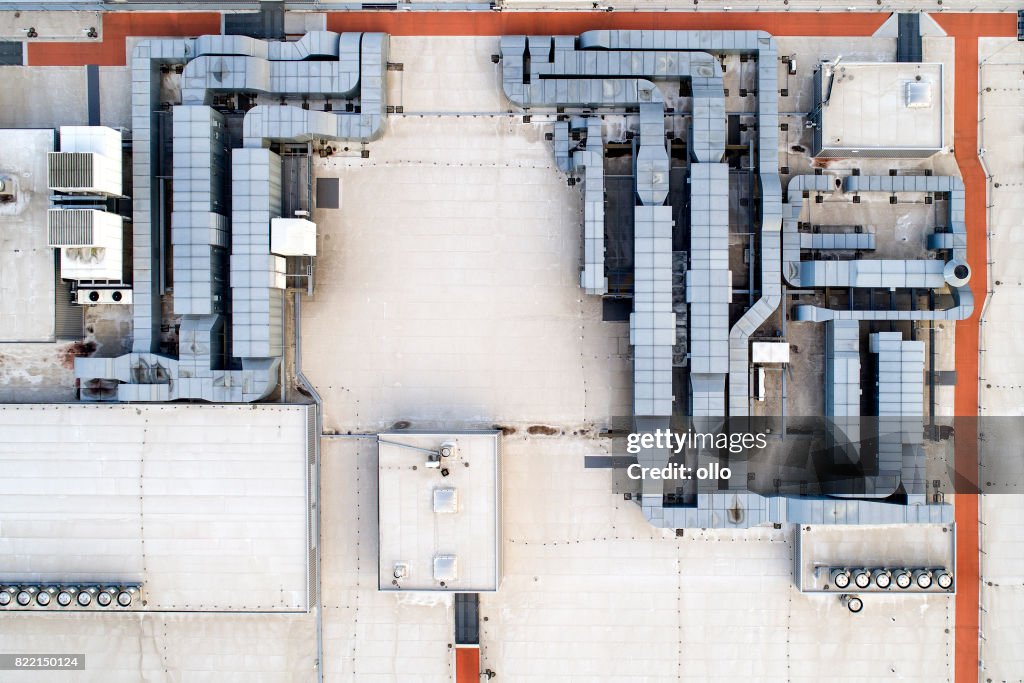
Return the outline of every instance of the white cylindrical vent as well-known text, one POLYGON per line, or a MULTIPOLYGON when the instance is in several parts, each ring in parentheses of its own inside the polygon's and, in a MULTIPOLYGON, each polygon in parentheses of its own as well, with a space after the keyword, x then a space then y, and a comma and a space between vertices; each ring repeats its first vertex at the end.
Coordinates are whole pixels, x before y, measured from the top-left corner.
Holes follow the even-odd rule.
POLYGON ((17 595, 17 603, 21 606, 27 606, 31 603, 32 597, 31 593, 26 590, 21 590, 17 595))
POLYGON ((5 591, 0 592, 0 606, 6 606, 10 604, 12 600, 12 595, 9 591, 3 590, 5 591))
POLYGON ((831 582, 836 588, 843 589, 847 588, 850 584, 851 580, 850 572, 844 569, 837 569, 831 571, 831 582))
POLYGON ((101 591, 97 596, 97 602, 100 606, 104 607, 109 606, 112 602, 112 595, 107 591, 101 591))
POLYGON ((65 607, 71 604, 73 600, 72 595, 69 591, 63 590, 58 593, 57 598, 57 602, 60 606, 65 607))
POLYGON ((123 607, 127 607, 131 605, 132 601, 132 596, 130 592, 123 590, 118 593, 117 598, 117 602, 119 606, 123 607))
POLYGON ((894 576, 897 587, 901 589, 907 589, 912 585, 913 581, 911 574, 908 570, 902 569, 895 572, 894 576))
POLYGON ((935 580, 938 586, 944 590, 949 590, 953 584, 953 576, 947 570, 941 570, 935 573, 935 580))
POLYGON ((863 608, 863 603, 861 599, 855 595, 844 594, 840 596, 840 602, 852 613, 859 613, 863 608))
POLYGON ((882 589, 887 589, 891 586, 892 580, 892 575, 888 570, 882 569, 873 571, 872 578, 877 588, 882 589))
POLYGON ((915 571, 913 575, 915 584, 921 589, 927 589, 931 587, 933 582, 932 572, 923 569, 915 571))
POLYGON ((861 569, 855 572, 853 576, 855 585, 861 589, 865 589, 869 587, 871 583, 871 574, 866 570, 861 569))
POLYGON ((92 601, 92 594, 88 591, 81 591, 77 596, 77 602, 81 607, 86 607, 90 605, 92 601))

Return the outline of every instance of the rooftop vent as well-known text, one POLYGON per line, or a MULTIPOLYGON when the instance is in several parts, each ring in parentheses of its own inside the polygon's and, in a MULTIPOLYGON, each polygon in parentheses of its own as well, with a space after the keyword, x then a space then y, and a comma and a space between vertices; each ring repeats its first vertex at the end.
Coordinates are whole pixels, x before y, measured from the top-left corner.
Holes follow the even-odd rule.
POLYGON ((433 512, 441 514, 452 514, 458 512, 458 491, 454 488, 438 488, 433 491, 433 512))
POLYGON ((444 583, 453 581, 458 578, 457 567, 457 557, 454 555, 439 555, 434 557, 433 564, 433 574, 435 580, 444 583))
POLYGON ((906 107, 914 109, 930 108, 932 105, 932 90, 931 83, 922 81, 910 81, 906 83, 906 94, 905 92, 906 107))

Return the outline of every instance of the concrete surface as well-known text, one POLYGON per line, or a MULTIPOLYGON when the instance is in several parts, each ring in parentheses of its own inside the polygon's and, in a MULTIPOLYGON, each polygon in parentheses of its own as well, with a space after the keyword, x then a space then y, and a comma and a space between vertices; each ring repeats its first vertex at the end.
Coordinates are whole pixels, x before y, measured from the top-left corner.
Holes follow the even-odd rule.
POLYGON ((3 105, 0 109, 0 127, 11 128, 31 127, 42 128, 47 127, 56 128, 62 125, 88 125, 87 84, 84 67, 38 67, 0 66, 0 79, 5 85, 5 90, 13 95, 3 97, 3 105))
POLYGON ((450 433, 421 434, 397 431, 381 434, 378 441, 378 499, 379 589, 389 591, 487 592, 498 590, 501 575, 500 456, 500 432, 450 433), (430 454, 410 448, 429 449, 437 453, 444 443, 454 443, 454 454, 441 458, 434 468, 427 465, 430 454), (438 577, 434 564, 440 556, 454 557, 454 576, 447 579, 438 577), (449 489, 455 497, 453 509, 437 509, 436 492, 449 489), (405 576, 395 577, 397 564, 405 564, 405 576))
POLYGON ((378 591, 377 508, 377 439, 324 439, 322 451, 321 482, 322 595, 324 630, 324 680, 333 683, 396 683, 413 679, 425 683, 448 683, 453 677, 452 655, 448 647, 455 637, 451 595, 438 594, 421 596, 403 593, 382 593, 378 591))
POLYGON ((136 683, 140 681, 215 680, 230 683, 250 683, 255 680, 267 683, 289 683, 313 680, 316 657, 314 619, 309 615, 258 615, 156 613, 144 614, 5 614, 0 626, 5 650, 11 652, 30 652, 51 649, 58 643, 62 651, 84 653, 86 671, 60 673, 32 671, 4 671, 4 683, 37 683, 41 680, 62 681, 103 681, 107 683, 136 683))
POLYGON ((835 68, 831 80, 823 71, 820 95, 822 103, 821 121, 823 147, 864 150, 878 147, 936 149, 943 146, 943 81, 941 64, 854 62, 844 57, 843 61, 835 68), (926 106, 912 108, 907 105, 907 87, 909 83, 918 83, 927 89, 926 106))
MULTIPOLYGON (((507 422, 546 422, 559 425, 607 424, 610 416, 628 414, 630 378, 611 326, 601 322, 601 300, 583 295, 578 281, 581 253, 581 194, 556 170, 545 126, 503 116, 459 117, 450 115, 390 117, 385 138, 370 145, 370 159, 339 155, 316 162, 315 175, 341 178, 342 208, 316 211, 314 217, 319 226, 316 294, 303 305, 303 368, 326 402, 325 427, 336 431, 384 429, 397 420, 411 420, 417 427, 440 425, 487 426, 507 422)), ((432 102, 423 96, 419 105, 437 111, 453 100, 439 79, 452 62, 475 63, 497 51, 496 41, 457 38, 436 40, 439 53, 461 50, 461 56, 413 63, 410 54, 422 41, 394 38, 391 61, 409 60, 403 79, 438 83, 432 102)), ((466 98, 491 111, 506 106, 498 100, 497 83, 488 78, 466 82, 466 98)))
MULTIPOLYGON (((981 326, 979 403, 982 416, 1024 415, 1024 339, 1020 333, 1024 322, 1024 243, 1021 239, 1020 218, 1024 211, 1024 167, 1020 164, 1024 140, 1020 114, 1024 107, 1024 45, 1010 39, 980 39, 979 56, 982 63, 979 84, 981 91, 979 144, 984 150, 983 160, 990 178, 988 223, 991 236, 989 262, 991 291, 981 326)), ((983 636, 980 642, 981 680, 1018 680, 1024 671, 1024 654, 1016 635, 1024 625, 1024 593, 1021 589, 1024 575, 1024 496, 1017 494, 998 494, 981 496, 981 629, 983 636)), ((999 482, 1011 488, 1014 482, 999 482)))
MULTIPOLYGON (((610 679, 657 681, 700 680, 907 680, 931 683, 949 679, 952 598, 944 596, 870 596, 861 615, 851 615, 834 596, 802 596, 791 582, 791 531, 758 528, 744 532, 689 531, 682 537, 650 527, 634 503, 611 494, 611 471, 583 469, 584 455, 605 452, 608 442, 590 437, 528 435, 519 431, 504 438, 505 577, 499 592, 481 596, 482 666, 496 671, 503 680, 579 682, 610 679)), ((452 680, 450 649, 454 623, 450 601, 443 597, 377 593, 375 446, 373 438, 327 439, 323 453, 323 504, 323 556, 326 681, 382 682, 452 680)), ((880 548, 890 530, 865 530, 866 545, 880 548)))
POLYGON ((991 292, 982 321, 980 370, 981 382, 980 401, 982 415, 1024 415, 1024 362, 1024 337, 1020 333, 1024 320, 1024 242, 1021 238, 1020 225, 1024 209, 1024 167, 1020 161, 1024 144, 1024 131, 1020 124, 1020 114, 1024 106, 1024 45, 1007 39, 982 39, 979 44, 979 56, 983 61, 980 79, 981 93, 979 143, 984 150, 983 160, 990 176, 988 221, 991 238, 989 251, 991 292))
POLYGON ((0 406, 0 461, 5 475, 0 485, 0 578, 16 582, 142 582, 144 603, 135 609, 186 611, 306 611, 308 575, 306 407, 269 404, 264 406, 108 405, 73 404, 61 406, 0 406))
POLYGON ((31 42, 73 40, 97 41, 102 40, 102 11, 29 11, 0 11, 0 39, 22 40, 31 42), (30 29, 34 29, 38 36, 30 39, 27 34, 30 29), (88 38, 89 29, 95 29, 97 38, 88 38))
POLYGON ((0 342, 38 342, 53 341, 55 330, 55 269, 54 250, 49 247, 46 229, 49 198, 47 171, 47 152, 54 150, 54 133, 50 130, 0 130, 4 145, 0 155, 0 176, 6 177, 17 188, 14 201, 0 203, 0 342))

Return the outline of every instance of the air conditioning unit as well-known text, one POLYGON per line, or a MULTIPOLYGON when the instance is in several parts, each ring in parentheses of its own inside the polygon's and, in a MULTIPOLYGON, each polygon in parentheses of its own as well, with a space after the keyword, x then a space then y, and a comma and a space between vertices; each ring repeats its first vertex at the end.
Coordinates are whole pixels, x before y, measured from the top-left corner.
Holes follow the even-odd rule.
POLYGON ((851 584, 851 573, 845 569, 833 569, 830 573, 830 580, 832 585, 839 589, 846 589, 851 584))
POLYGON ((140 597, 140 586, 136 584, 127 585, 95 585, 91 586, 69 585, 0 585, 0 609, 4 608, 20 610, 33 609, 48 609, 113 608, 130 608, 140 597))
POLYGON ((133 293, 131 288, 81 288, 76 291, 76 303, 80 305, 119 304, 133 304, 133 293))

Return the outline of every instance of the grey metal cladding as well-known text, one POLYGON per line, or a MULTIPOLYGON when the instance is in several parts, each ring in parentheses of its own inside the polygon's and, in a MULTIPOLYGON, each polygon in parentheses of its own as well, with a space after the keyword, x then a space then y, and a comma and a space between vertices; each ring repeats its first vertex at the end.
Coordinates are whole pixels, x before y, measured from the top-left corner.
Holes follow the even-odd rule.
POLYGON ((246 358, 276 357, 282 353, 281 342, 282 319, 281 296, 285 282, 285 259, 270 253, 270 221, 281 214, 281 158, 270 150, 261 148, 234 149, 232 156, 232 249, 231 254, 232 338, 234 356, 246 358))
MULTIPOLYGON (((260 105, 248 111, 243 122, 243 133, 246 146, 262 146, 265 141, 306 141, 316 138, 336 140, 352 140, 369 141, 378 138, 383 131, 386 111, 386 102, 384 90, 388 47, 388 35, 379 33, 361 34, 358 84, 361 107, 360 113, 338 113, 309 110, 286 105, 260 105)), ((347 34, 343 34, 342 43, 347 34)))
POLYGON ((174 247, 174 312, 178 315, 205 315, 226 313, 221 304, 227 299, 224 287, 225 273, 218 271, 218 259, 214 258, 213 249, 226 249, 228 241, 226 218, 221 212, 224 208, 225 155, 228 143, 225 121, 221 114, 206 106, 178 106, 173 108, 173 173, 174 185, 171 224, 171 240, 174 247))
MULTIPOLYGON (((342 98, 359 95, 361 112, 331 114, 333 125, 321 125, 326 138, 372 140, 379 136, 386 111, 384 88, 389 40, 385 33, 349 33, 313 32, 286 48, 272 42, 267 49, 257 48, 265 41, 238 41, 242 46, 231 50, 243 54, 213 54, 215 47, 205 46, 206 52, 186 64, 182 79, 182 99, 185 104, 209 104, 214 92, 254 92, 277 96, 292 96, 310 94, 342 98), (302 61, 311 56, 337 57, 337 61, 302 61)), ((264 137, 271 139, 298 139, 302 134, 270 129, 264 137)))
POLYGON ((916 287, 939 289, 948 285, 953 299, 953 307, 938 310, 837 310, 806 304, 795 306, 795 319, 802 321, 854 320, 963 320, 973 313, 974 301, 968 282, 970 275, 955 277, 957 266, 967 266, 963 181, 953 176, 902 175, 876 176, 847 175, 840 180, 833 176, 806 175, 793 177, 787 190, 789 202, 785 207, 783 245, 783 269, 787 279, 792 285, 813 287, 834 286, 905 288, 916 287), (800 248, 809 238, 798 230, 798 221, 803 201, 803 191, 832 192, 837 181, 846 193, 944 192, 950 194, 948 228, 931 234, 927 238, 927 249, 949 252, 949 260, 898 260, 800 261, 800 248))
POLYGON ((263 40, 241 35, 204 35, 195 39, 194 44, 193 56, 198 57, 209 55, 233 55, 255 57, 263 59, 268 59, 268 43, 263 40))
POLYGON ((157 154, 156 118, 159 110, 160 66, 166 64, 184 64, 193 50, 194 41, 185 39, 148 39, 138 42, 132 51, 130 62, 131 86, 132 170, 133 246, 132 257, 133 279, 133 351, 147 353, 157 350, 159 343, 160 313, 160 296, 159 273, 154 269, 159 257, 159 241, 153 233, 161 227, 152 220, 163 211, 161 190, 153 184, 154 169, 153 164, 157 154))
POLYGON ((810 250, 870 251, 876 249, 876 235, 872 233, 800 233, 800 248, 810 250))
POLYGON ((130 62, 133 142, 133 272, 135 296, 133 353, 113 359, 76 359, 76 379, 118 379, 118 400, 165 401, 183 398, 222 402, 252 401, 267 397, 276 387, 283 311, 283 259, 269 253, 269 219, 280 210, 280 159, 263 149, 236 150, 237 160, 230 261, 233 350, 221 345, 228 272, 225 267, 228 234, 223 187, 226 176, 226 134, 222 117, 207 106, 212 91, 239 91, 286 95, 310 93, 360 97, 361 111, 356 114, 328 114, 313 121, 288 107, 251 109, 242 128, 262 137, 245 141, 249 147, 262 148, 265 139, 306 139, 304 135, 368 141, 380 135, 386 110, 384 91, 388 44, 387 34, 313 32, 292 43, 267 42, 243 36, 205 36, 195 39, 142 40, 133 49, 130 62), (181 316, 178 359, 159 356, 160 292, 155 267, 159 255, 158 226, 152 219, 162 213, 162 196, 153 185, 157 138, 154 131, 159 108, 160 66, 183 63, 183 106, 173 108, 174 141, 172 229, 175 313, 181 316), (241 359, 242 370, 222 370, 232 352, 241 359))
MULTIPOLYGON (((861 393, 860 376, 861 371, 859 325, 859 321, 837 320, 827 322, 825 332, 825 415, 838 418, 860 416, 861 393)), ((852 442, 858 441, 847 429, 847 434, 852 442)))
MULTIPOLYGON (((584 193, 584 265, 581 275, 581 285, 589 294, 602 295, 608 291, 608 281, 605 273, 604 216, 604 166, 603 145, 601 120, 595 117, 586 120, 587 139, 585 149, 573 153, 571 163, 574 170, 583 173, 584 193)), ((568 145, 568 122, 556 122, 555 148, 557 160, 560 147, 558 139, 559 129, 563 130, 565 138, 566 154, 568 145)))
POLYGON ((634 416, 671 416, 673 402, 672 377, 672 348, 675 343, 675 314, 672 308, 672 274, 671 270, 672 206, 640 206, 634 209, 634 310, 630 317, 630 342, 634 348, 634 416), (666 264, 659 261, 659 256, 665 257, 666 264))
POLYGON ((646 103, 640 105, 640 126, 639 147, 636 154, 634 173, 636 180, 636 191, 642 203, 646 205, 662 205, 668 196, 670 161, 665 137, 664 108, 662 103, 646 103))
MULTIPOLYGON (((924 342, 903 340, 901 332, 877 332, 869 335, 870 352, 877 354, 876 387, 876 408, 878 417, 923 417, 923 410, 925 347, 924 342)), ((917 441, 920 441, 920 420, 917 420, 917 441)))
POLYGON ((553 143, 556 165, 560 171, 567 173, 571 170, 573 165, 569 150, 570 148, 570 140, 569 121, 563 120, 555 122, 553 129, 553 143))
POLYGON ((187 63, 182 78, 182 102, 188 104, 209 104, 215 92, 251 92, 287 96, 311 94, 340 98, 352 96, 357 88, 359 76, 358 69, 351 71, 343 68, 340 61, 270 61, 256 57, 211 55, 199 57, 187 63))

